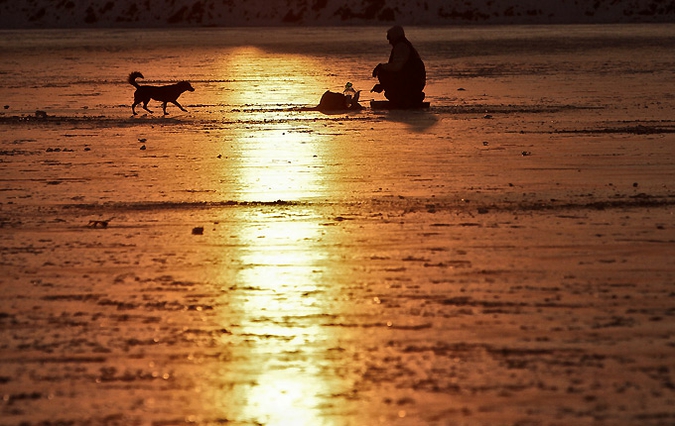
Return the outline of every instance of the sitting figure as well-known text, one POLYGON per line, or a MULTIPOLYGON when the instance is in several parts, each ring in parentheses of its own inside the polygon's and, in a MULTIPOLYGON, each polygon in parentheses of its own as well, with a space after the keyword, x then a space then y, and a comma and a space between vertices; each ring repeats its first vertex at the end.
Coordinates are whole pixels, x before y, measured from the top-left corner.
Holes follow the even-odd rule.
POLYGON ((373 77, 378 77, 379 83, 370 91, 380 93, 384 90, 384 96, 396 107, 403 108, 416 107, 421 105, 425 97, 424 89, 426 82, 426 73, 425 66, 420 56, 409 40, 405 36, 403 28, 399 26, 394 26, 387 31, 387 38, 392 46, 389 62, 378 64, 373 71, 373 77))

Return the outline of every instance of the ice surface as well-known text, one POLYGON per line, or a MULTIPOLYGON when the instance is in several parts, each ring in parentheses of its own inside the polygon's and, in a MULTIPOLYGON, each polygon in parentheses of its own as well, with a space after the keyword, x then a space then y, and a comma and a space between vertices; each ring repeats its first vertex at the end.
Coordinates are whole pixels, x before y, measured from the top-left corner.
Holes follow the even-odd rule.
POLYGON ((666 424, 674 421, 673 224, 674 141, 673 26, 604 26, 449 28, 411 28, 408 34, 428 66, 427 111, 361 111, 327 115, 302 108, 316 104, 324 90, 340 91, 347 80, 368 93, 371 69, 389 56, 382 28, 4 31, 1 39, 0 138, 0 424, 148 424, 323 425, 666 424), (131 115, 132 89, 125 77, 135 69, 145 74, 145 84, 166 84, 186 79, 197 89, 179 97, 187 114, 170 105, 166 118, 154 101, 155 114, 131 115))

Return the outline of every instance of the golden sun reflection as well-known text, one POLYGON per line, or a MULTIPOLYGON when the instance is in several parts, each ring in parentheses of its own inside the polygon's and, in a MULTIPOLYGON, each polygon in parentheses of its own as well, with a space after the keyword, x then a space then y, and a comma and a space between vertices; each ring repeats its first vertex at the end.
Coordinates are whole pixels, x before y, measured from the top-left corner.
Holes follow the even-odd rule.
POLYGON ((320 379, 299 370, 290 369, 285 371, 270 371, 266 373, 267 385, 258 386, 251 391, 249 402, 251 411, 258 414, 256 418, 259 423, 271 425, 322 425, 319 415, 320 399, 313 396, 322 386, 320 379), (272 415, 263 413, 273 413, 272 415))
MULTIPOLYGON (((265 51, 255 47, 239 47, 225 53, 219 64, 220 73, 228 80, 217 95, 219 103, 247 109, 247 113, 255 112, 255 108, 272 108, 295 104, 304 105, 317 102, 321 94, 332 84, 328 77, 330 73, 325 64, 306 56, 265 51)), ((250 118, 265 118, 254 115, 250 118)), ((270 112, 263 109, 262 114, 270 112)))
POLYGON ((322 404, 332 392, 321 368, 330 338, 325 328, 316 322, 330 311, 330 298, 326 298, 327 289, 322 285, 322 266, 325 256, 319 246, 323 233, 321 226, 311 212, 299 211, 297 207, 264 206, 260 210, 242 209, 238 239, 240 269, 233 310, 238 314, 238 329, 236 333, 246 353, 242 355, 255 377, 254 382, 245 389, 239 413, 240 419, 268 425, 313 425, 328 424, 322 411, 322 404))
POLYGON ((317 76, 323 73, 310 59, 295 55, 272 54, 253 48, 243 48, 229 54, 223 65, 232 85, 223 95, 222 104, 231 106, 236 117, 232 138, 222 142, 233 147, 232 162, 222 173, 230 173, 235 200, 250 203, 237 206, 233 232, 236 247, 234 263, 238 269, 236 284, 230 293, 231 310, 234 315, 233 337, 238 361, 234 367, 246 372, 248 379, 237 394, 233 416, 239 421, 270 425, 330 425, 323 408, 332 392, 325 370, 325 356, 331 337, 318 320, 329 314, 331 297, 322 280, 326 254, 322 250, 324 232, 321 216, 313 211, 309 200, 325 195, 323 172, 323 145, 327 141, 313 130, 314 122, 292 105, 308 100, 325 90, 326 83, 317 76), (289 203, 276 203, 279 199, 289 203))
POLYGON ((237 187, 241 201, 267 202, 280 200, 289 201, 297 201, 320 197, 323 193, 321 170, 323 166, 317 153, 322 151, 319 138, 312 134, 312 130, 263 128, 253 134, 243 135, 238 141, 240 152, 239 162, 234 172, 238 174, 237 187))
POLYGON ((222 62, 222 71, 231 81, 223 91, 220 103, 232 107, 237 127, 234 131, 235 165, 227 171, 238 175, 235 180, 238 185, 235 189, 240 201, 266 202, 279 200, 294 201, 320 196, 322 187, 320 170, 323 166, 320 158, 325 140, 317 134, 306 112, 299 111, 297 107, 315 103, 319 97, 331 84, 327 79, 328 74, 323 65, 308 57, 277 53, 270 53, 252 47, 235 49, 222 62))

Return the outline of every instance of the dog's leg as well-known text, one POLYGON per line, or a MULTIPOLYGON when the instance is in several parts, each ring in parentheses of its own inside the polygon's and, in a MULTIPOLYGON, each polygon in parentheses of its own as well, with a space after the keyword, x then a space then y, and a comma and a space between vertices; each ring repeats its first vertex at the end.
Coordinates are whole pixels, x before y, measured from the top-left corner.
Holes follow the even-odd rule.
POLYGON ((144 102, 143 105, 143 109, 144 109, 150 113, 152 114, 154 112, 152 111, 147 108, 148 102, 144 102))
MULTIPOLYGON (((134 91, 134 101, 131 108, 132 108, 132 111, 133 115, 137 115, 135 108, 140 102, 138 94, 138 89, 135 93, 134 91)), ((133 81, 135 82, 135 80, 131 80, 130 78, 130 82, 133 81)))
POLYGON ((179 107, 182 111, 187 112, 189 111, 187 110, 181 106, 178 102, 179 101, 170 101, 174 104, 179 107))
POLYGON ((167 102, 164 102, 163 105, 163 111, 164 115, 168 115, 167 111, 166 113, 167 102))

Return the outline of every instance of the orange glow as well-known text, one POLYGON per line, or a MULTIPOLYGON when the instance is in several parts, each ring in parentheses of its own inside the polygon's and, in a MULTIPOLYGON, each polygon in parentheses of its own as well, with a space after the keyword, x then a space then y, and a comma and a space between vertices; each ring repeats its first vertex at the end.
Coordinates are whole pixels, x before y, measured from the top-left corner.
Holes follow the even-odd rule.
POLYGON ((327 338, 326 328, 316 323, 315 319, 326 313, 328 306, 316 295, 325 295, 322 290, 320 264, 325 256, 317 245, 321 235, 320 225, 315 222, 315 218, 305 216, 280 218, 278 212, 251 214, 242 211, 240 242, 240 257, 241 267, 238 283, 247 289, 245 297, 239 299, 237 308, 240 312, 240 335, 251 343, 249 357, 260 361, 255 363, 258 373, 255 384, 246 389, 241 415, 245 419, 271 425, 291 424, 306 425, 321 424, 320 396, 328 394, 328 385, 318 370, 327 338))
POLYGON ((328 78, 329 73, 321 62, 312 58, 293 54, 271 53, 255 47, 242 47, 229 50, 219 60, 219 71, 224 81, 222 90, 216 94, 218 101, 228 105, 239 105, 260 107, 263 115, 247 117, 251 119, 259 118, 265 120, 267 111, 263 108, 279 108, 290 104, 297 105, 316 104, 320 95, 326 90, 330 88, 332 84, 328 78))
POLYGON ((318 76, 325 74, 315 60, 295 55, 270 54, 256 48, 239 48, 222 60, 223 74, 229 77, 217 101, 226 107, 231 105, 244 106, 242 111, 235 111, 235 121, 234 126, 238 127, 234 141, 223 141, 224 144, 232 143, 237 151, 234 159, 239 163, 229 169, 238 175, 235 180, 240 200, 265 202, 279 200, 292 201, 319 196, 321 192, 321 159, 322 143, 326 141, 307 125, 306 114, 298 111, 298 106, 316 103, 318 96, 331 84, 318 76))
MULTIPOLYGON (((262 205, 238 210, 233 230, 236 243, 237 287, 244 289, 231 302, 238 324, 235 336, 245 342, 241 368, 248 371, 253 365, 255 381, 237 389, 237 403, 227 403, 228 415, 242 421, 270 425, 325 425, 320 404, 332 392, 320 367, 329 337, 315 318, 328 313, 329 306, 318 296, 324 297, 321 266, 326 256, 319 245, 323 234, 320 218, 311 208, 262 205)), ((242 48, 229 55, 223 62, 223 72, 232 83, 227 83, 218 102, 224 105, 244 105, 241 111, 234 111, 234 140, 223 140, 223 144, 233 146, 232 160, 236 164, 220 172, 235 174, 230 180, 237 200, 250 202, 297 201, 318 197, 325 193, 321 152, 326 141, 307 124, 306 114, 296 110, 297 103, 323 92, 327 83, 316 77, 316 65, 309 59, 291 55, 269 54, 254 48, 242 48)))

